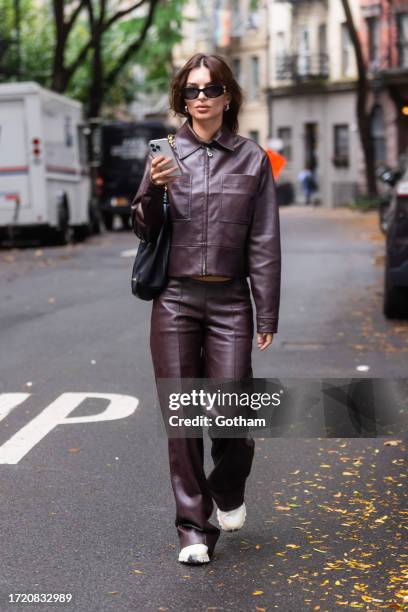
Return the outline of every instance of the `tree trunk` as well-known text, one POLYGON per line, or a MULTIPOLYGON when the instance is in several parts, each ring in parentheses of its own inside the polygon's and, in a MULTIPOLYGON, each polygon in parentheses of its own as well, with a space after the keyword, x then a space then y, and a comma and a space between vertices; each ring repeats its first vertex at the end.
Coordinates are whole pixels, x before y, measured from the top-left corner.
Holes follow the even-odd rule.
POLYGON ((88 118, 99 116, 101 106, 103 99, 103 77, 102 48, 102 36, 100 32, 96 36, 93 49, 92 66, 92 78, 89 95, 89 103, 87 113, 88 118))
POLYGON ((368 98, 370 90, 370 85, 367 78, 367 69, 363 54, 360 38, 356 29, 348 0, 341 0, 346 19, 346 23, 350 38, 355 54, 358 72, 356 114, 361 144, 363 152, 365 165, 365 179, 367 192, 371 195, 377 195, 378 191, 376 182, 374 150, 371 132, 370 112, 368 110, 368 98))

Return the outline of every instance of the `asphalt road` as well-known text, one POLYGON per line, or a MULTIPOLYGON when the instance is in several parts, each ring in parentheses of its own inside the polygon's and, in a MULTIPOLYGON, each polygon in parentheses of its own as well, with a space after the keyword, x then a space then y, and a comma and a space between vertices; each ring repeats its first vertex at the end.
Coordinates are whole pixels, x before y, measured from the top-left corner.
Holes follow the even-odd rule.
MULTIPOLYGON (((137 241, 131 232, 117 231, 68 247, 0 249, 0 492, 1 532, 0 612, 18 609, 94 611, 215 611, 244 612, 361 609, 370 610, 403 609, 408 587, 406 435, 390 439, 257 439, 254 465, 247 487, 247 523, 241 531, 220 536, 212 563, 197 568, 177 563, 178 542, 174 525, 174 501, 168 476, 167 440, 158 434, 158 415, 148 340, 150 304, 135 299, 130 292, 130 273, 137 241), (11 604, 12 593, 72 593, 72 604, 11 604)), ((386 322, 381 313, 383 243, 372 214, 300 208, 282 209, 283 277, 280 328, 267 352, 253 351, 254 374, 258 377, 391 377, 406 377, 408 368, 408 322, 386 322)), ((206 468, 212 467, 206 438, 206 468)))

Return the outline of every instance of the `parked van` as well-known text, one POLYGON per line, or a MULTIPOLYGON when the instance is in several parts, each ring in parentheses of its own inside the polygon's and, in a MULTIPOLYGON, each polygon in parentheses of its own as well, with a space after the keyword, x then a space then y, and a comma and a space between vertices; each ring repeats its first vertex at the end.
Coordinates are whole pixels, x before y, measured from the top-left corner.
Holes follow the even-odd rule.
POLYGON ((176 128, 157 120, 132 121, 108 120, 91 120, 89 124, 91 132, 91 160, 93 192, 97 200, 106 229, 112 229, 113 220, 115 216, 119 217, 124 228, 129 227, 130 219, 130 205, 142 179, 146 158, 149 151, 148 145, 149 139, 164 138, 169 134, 175 134, 176 128))
POLYGON ((99 231, 99 219, 98 210, 91 196, 91 186, 87 160, 87 148, 82 106, 78 101, 45 89, 35 82, 0 83, 0 240, 12 240, 29 232, 31 236, 41 238, 45 233, 50 234, 59 244, 65 244, 75 237, 83 237, 89 233, 99 231))

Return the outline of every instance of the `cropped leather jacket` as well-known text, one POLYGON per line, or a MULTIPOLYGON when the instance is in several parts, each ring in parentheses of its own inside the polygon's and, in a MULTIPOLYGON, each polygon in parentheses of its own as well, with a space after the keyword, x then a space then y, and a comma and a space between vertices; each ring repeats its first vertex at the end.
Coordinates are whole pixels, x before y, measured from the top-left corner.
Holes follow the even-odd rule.
MULTIPOLYGON (((224 123, 209 144, 198 138, 187 120, 174 135, 175 153, 184 174, 168 183, 169 208, 172 231, 168 272, 169 276, 186 277, 201 275, 219 275, 233 277, 249 277, 256 310, 257 332, 277 333, 280 300, 281 265, 280 223, 276 192, 270 161, 265 151, 255 141, 233 133, 224 123)), ((154 185, 150 179, 151 158, 148 156, 140 186, 131 204, 133 230, 141 240, 152 241, 157 237, 163 222, 163 205, 164 185, 154 185)))

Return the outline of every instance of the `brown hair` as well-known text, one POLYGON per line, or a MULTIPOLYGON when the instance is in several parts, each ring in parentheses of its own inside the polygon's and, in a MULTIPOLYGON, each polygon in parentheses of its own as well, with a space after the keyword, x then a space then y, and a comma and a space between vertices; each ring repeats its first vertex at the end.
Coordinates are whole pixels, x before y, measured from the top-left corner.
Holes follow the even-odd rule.
POLYGON ((176 115, 186 116, 191 125, 191 116, 185 110, 185 101, 182 93, 183 89, 186 85, 189 72, 193 69, 201 66, 202 64, 208 68, 211 75, 211 79, 216 82, 225 85, 229 94, 231 95, 231 100, 229 104, 229 110, 224 112, 223 119, 223 123, 229 127, 233 133, 237 133, 239 125, 238 122, 238 116, 243 100, 243 93, 241 87, 235 79, 231 69, 222 56, 211 54, 197 53, 190 58, 174 76, 171 83, 169 95, 170 107, 176 115))

